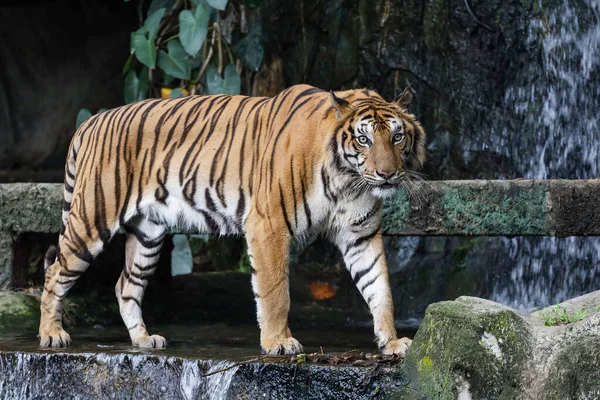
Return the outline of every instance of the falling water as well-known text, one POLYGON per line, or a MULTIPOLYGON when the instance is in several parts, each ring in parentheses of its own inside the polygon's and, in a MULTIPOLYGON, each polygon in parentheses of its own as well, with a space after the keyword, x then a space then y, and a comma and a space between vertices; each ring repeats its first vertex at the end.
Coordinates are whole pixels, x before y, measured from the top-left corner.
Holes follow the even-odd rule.
MULTIPOLYGON (((504 103, 508 113, 521 122, 519 128, 511 132, 506 128, 495 135, 494 150, 513 160, 525 177, 539 179, 563 178, 578 179, 596 178, 600 176, 600 137, 599 133, 600 67, 600 0, 564 0, 554 8, 539 4, 537 17, 531 20, 526 43, 533 54, 541 54, 541 64, 532 62, 520 84, 507 90, 504 103)), ((491 299, 525 310, 555 303, 600 288, 600 238, 525 238, 501 239, 509 274, 497 282, 491 299)))
POLYGON ((233 362, 227 361, 208 362, 212 363, 203 375, 198 360, 185 360, 182 370, 180 384, 180 394, 185 399, 223 400, 227 398, 228 391, 232 380, 238 368, 233 362))

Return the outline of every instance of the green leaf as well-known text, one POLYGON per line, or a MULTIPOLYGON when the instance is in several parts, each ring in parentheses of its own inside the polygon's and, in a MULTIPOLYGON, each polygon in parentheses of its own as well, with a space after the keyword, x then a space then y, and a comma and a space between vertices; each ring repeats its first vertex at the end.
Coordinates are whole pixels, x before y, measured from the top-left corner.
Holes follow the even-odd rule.
POLYGON ((151 37, 149 40, 146 36, 146 34, 141 33, 138 31, 133 34, 132 40, 132 46, 134 50, 136 57, 141 63, 150 68, 155 68, 156 64, 156 55, 155 38, 151 37))
POLYGON ((225 10, 227 4, 227 0, 206 0, 207 3, 212 7, 218 10, 225 10))
POLYGON ((124 66, 122 74, 125 75, 131 68, 134 57, 134 55, 135 54, 131 53, 128 58, 124 66))
POLYGON ((129 104, 137 101, 137 98, 139 90, 139 79, 136 74, 134 70, 130 70, 125 76, 124 91, 124 100, 125 104, 129 104))
POLYGON ((175 97, 183 97, 185 96, 181 90, 177 88, 172 90, 169 96, 170 97, 174 98, 175 97))
POLYGON ((180 26, 179 35, 180 40, 183 47, 188 54, 192 56, 196 56, 206 38, 209 18, 209 13, 204 4, 202 4, 195 8, 193 15, 189 10, 182 10, 179 15, 179 22, 180 26))
POLYGON ((77 129, 88 119, 92 116, 91 112, 87 109, 83 108, 78 112, 76 119, 76 129, 77 129))
POLYGON ((153 14, 161 8, 170 9, 172 8, 175 2, 175 0, 152 0, 148 9, 147 14, 149 16, 153 14))
POLYGON ((217 68, 211 65, 206 68, 206 83, 208 94, 220 94, 224 93, 224 81, 218 73, 217 68))
POLYGON ((124 98, 125 104, 133 103, 145 99, 148 88, 148 72, 147 68, 143 68, 140 73, 140 76, 138 77, 133 69, 128 72, 125 77, 124 98))
POLYGON ((243 63, 247 67, 254 71, 258 71, 264 56, 264 49, 261 40, 261 35, 259 31, 255 31, 250 33, 236 44, 234 47, 235 52, 243 63))
POLYGON ((161 69, 168 74, 180 79, 189 80, 191 71, 191 68, 187 58, 187 54, 181 45, 178 40, 172 40, 167 43, 168 54, 162 50, 159 51, 158 60, 158 64, 161 69))
POLYGON ((98 110, 97 114, 100 114, 108 110, 107 108, 102 108, 98 110))
POLYGON ((201 6, 199 5, 204 4, 204 1, 202 0, 192 0, 192 3, 196 6, 201 6))
POLYGON ((200 67, 203 63, 203 59, 201 54, 199 54, 189 60, 192 69, 200 68, 200 67))
POLYGON ((146 21, 144 22, 143 29, 149 33, 149 37, 154 41, 160 22, 166 11, 166 8, 160 8, 147 17, 146 21))
POLYGON ((234 65, 229 63, 225 69, 224 74, 224 78, 223 93, 228 94, 239 94, 241 90, 241 79, 234 65))
POLYGON ((148 68, 144 67, 140 72, 139 79, 139 86, 137 100, 135 101, 140 101, 145 99, 147 98, 148 88, 148 78, 149 80, 148 72, 148 68))
POLYGON ((163 72, 162 80, 162 84, 163 86, 167 86, 171 84, 171 83, 175 78, 165 72, 163 72))

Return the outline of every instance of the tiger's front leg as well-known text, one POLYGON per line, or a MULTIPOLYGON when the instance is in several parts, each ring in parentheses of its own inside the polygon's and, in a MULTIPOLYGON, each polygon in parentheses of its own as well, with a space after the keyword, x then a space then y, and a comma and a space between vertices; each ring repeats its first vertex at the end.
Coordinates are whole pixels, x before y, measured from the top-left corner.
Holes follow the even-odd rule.
POLYGON ((260 329, 260 340, 263 353, 275 355, 302 353, 303 349, 302 345, 292 337, 288 324, 288 315, 290 307, 288 269, 290 235, 285 225, 281 226, 274 220, 269 220, 256 215, 252 215, 247 218, 245 225, 248 254, 252 267, 252 285, 257 307, 257 318, 260 329))
POLYGON ((382 354, 396 354, 404 357, 412 341, 407 338, 398 339, 394 323, 394 306, 389 282, 387 266, 382 237, 379 227, 379 221, 370 221, 351 224, 351 228, 341 230, 336 239, 337 244, 343 254, 346 266, 350 273, 355 284, 368 305, 373 317, 376 340, 382 354))

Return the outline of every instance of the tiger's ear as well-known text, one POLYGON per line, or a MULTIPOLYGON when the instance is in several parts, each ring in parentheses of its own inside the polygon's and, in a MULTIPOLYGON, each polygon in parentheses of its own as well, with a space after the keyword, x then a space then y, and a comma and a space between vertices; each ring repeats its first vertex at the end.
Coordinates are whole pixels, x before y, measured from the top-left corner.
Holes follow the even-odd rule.
POLYGON ((412 101, 413 97, 413 91, 411 87, 407 86, 400 95, 396 97, 396 99, 392 102, 394 103, 402 108, 406 110, 408 110, 412 101))
POLYGON ((335 115, 338 120, 344 117, 348 113, 350 112, 350 106, 349 102, 336 96, 333 91, 330 91, 330 99, 331 105, 335 110, 335 115))

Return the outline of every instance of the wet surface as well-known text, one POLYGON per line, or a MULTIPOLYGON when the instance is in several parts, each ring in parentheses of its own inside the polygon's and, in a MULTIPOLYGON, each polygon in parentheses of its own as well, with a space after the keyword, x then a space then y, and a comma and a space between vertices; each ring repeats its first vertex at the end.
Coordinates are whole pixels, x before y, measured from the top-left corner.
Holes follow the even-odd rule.
MULTIPOLYGON (((167 349, 155 350, 133 348, 126 330, 123 326, 67 329, 73 340, 73 345, 65 349, 43 349, 38 347, 38 341, 34 332, 16 333, 0 338, 0 351, 47 352, 76 353, 151 353, 168 357, 176 357, 218 360, 239 361, 260 356, 259 333, 258 327, 250 325, 231 325, 219 323, 185 326, 179 325, 163 325, 150 327, 150 333, 164 336, 168 344, 167 349)), ((321 352, 343 352, 354 350, 375 354, 379 351, 373 340, 373 332, 369 329, 362 330, 298 329, 293 331, 294 337, 302 343, 306 353, 321 352)), ((398 336, 407 336, 412 338, 415 332, 398 332, 398 336)))
POLYGON ((249 325, 204 324, 187 326, 175 325, 156 326, 150 332, 164 335, 169 342, 167 350, 143 350, 132 348, 125 327, 70 329, 74 345, 66 349, 39 349, 35 333, 19 334, 0 338, 0 398, 22 399, 41 398, 78 398, 215 399, 265 398, 276 399, 354 399, 395 397, 407 385, 401 368, 402 361, 396 357, 391 360, 370 356, 377 353, 371 330, 294 330, 294 336, 304 344, 306 353, 317 353, 323 350, 326 354, 301 356, 269 357, 260 356, 258 327, 249 325))

